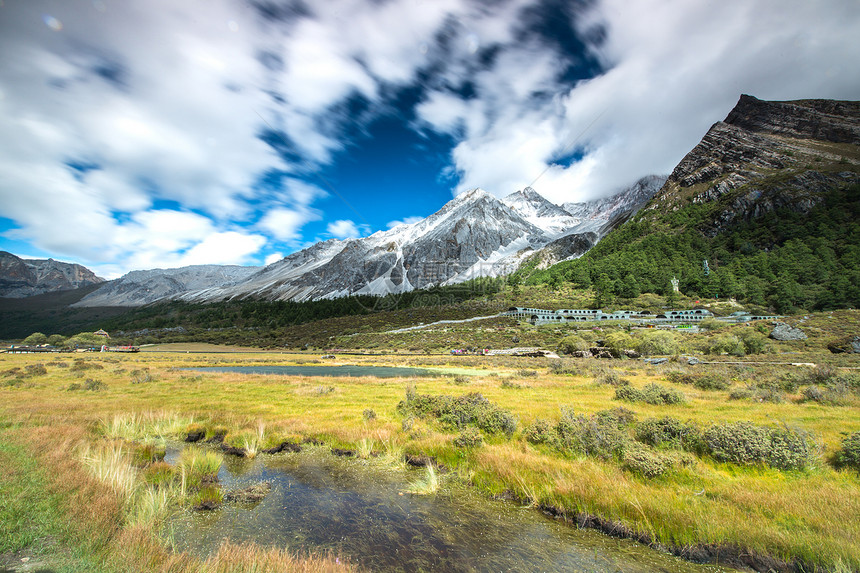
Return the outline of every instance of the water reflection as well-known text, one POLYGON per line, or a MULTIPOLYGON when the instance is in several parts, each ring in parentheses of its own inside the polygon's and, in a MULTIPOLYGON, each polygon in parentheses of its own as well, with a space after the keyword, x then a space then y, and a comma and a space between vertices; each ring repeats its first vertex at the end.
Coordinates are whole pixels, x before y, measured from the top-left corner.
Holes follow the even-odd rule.
POLYGON ((631 541, 614 539, 593 531, 578 530, 547 518, 536 511, 503 502, 489 500, 453 479, 445 479, 438 495, 420 496, 406 493, 410 482, 421 476, 421 470, 398 469, 377 460, 363 461, 333 457, 326 448, 316 448, 302 453, 260 457, 252 461, 231 459, 222 469, 220 477, 226 489, 243 487, 262 480, 272 482, 272 492, 256 506, 228 505, 214 512, 184 512, 170 524, 177 547, 204 556, 215 550, 225 538, 235 542, 252 541, 264 546, 286 546, 292 549, 333 550, 372 571, 535 571, 714 572, 726 569, 692 564, 647 548, 631 541))

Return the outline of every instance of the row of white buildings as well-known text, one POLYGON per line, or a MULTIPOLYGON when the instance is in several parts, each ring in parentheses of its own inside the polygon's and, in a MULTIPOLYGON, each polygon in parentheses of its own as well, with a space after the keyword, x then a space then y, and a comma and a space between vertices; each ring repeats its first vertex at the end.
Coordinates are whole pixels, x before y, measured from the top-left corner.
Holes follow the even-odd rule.
POLYGON ((712 312, 706 309, 678 310, 672 310, 657 314, 646 311, 620 310, 608 313, 594 309, 569 309, 551 310, 521 307, 510 307, 503 315, 511 316, 520 320, 524 320, 536 325, 551 324, 561 324, 577 322, 624 321, 646 323, 657 323, 694 324, 708 318, 735 323, 741 323, 756 320, 772 319, 781 318, 777 316, 754 315, 744 312, 736 312, 726 317, 715 317, 712 312))

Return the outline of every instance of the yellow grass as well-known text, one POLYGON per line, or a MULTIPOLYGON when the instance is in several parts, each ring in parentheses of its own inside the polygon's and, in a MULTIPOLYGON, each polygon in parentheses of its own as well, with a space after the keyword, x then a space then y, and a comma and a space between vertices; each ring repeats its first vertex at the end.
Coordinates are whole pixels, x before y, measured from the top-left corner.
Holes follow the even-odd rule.
MULTIPOLYGON (((404 452, 433 455, 489 493, 512 492, 527 503, 599 515, 653 535, 660 541, 680 545, 707 543, 739 545, 788 560, 798 559, 831 567, 860 568, 860 480, 855 472, 833 470, 825 461, 847 433, 860 431, 857 396, 839 407, 797 402, 791 398, 780 404, 728 400, 728 391, 706 391, 665 381, 664 369, 631 361, 610 363, 637 388, 653 382, 679 389, 688 397, 685 404, 663 406, 613 401, 614 387, 596 382, 608 368, 587 360, 579 362, 580 376, 551 375, 545 362, 537 359, 443 358, 340 357, 337 362, 464 368, 503 375, 470 377, 467 386, 455 386, 446 378, 395 379, 295 377, 187 372, 177 368, 217 365, 293 364, 311 359, 307 356, 270 354, 152 354, 87 357, 105 366, 98 374, 108 387, 100 392, 69 392, 64 389, 78 377, 67 368, 52 366, 29 387, 0 387, 0 419, 20 423, 34 452, 45 448, 45 462, 67 473, 104 464, 103 476, 88 484, 90 495, 104 499, 102 522, 111 522, 114 551, 133 551, 124 540, 133 525, 157 521, 169 493, 140 494, 135 518, 126 518, 126 500, 136 489, 122 477, 122 455, 116 454, 115 466, 103 449, 114 439, 143 441, 148 438, 180 438, 193 421, 210 431, 218 425, 228 429, 228 441, 255 451, 280 440, 313 437, 369 456, 375 447, 401 465, 404 452), (746 420, 765 425, 784 423, 813 433, 822 450, 817 467, 798 472, 733 466, 698 457, 693 465, 647 481, 621 469, 617 463, 582 457, 570 459, 548 449, 529 445, 517 432, 512 439, 486 435, 486 445, 465 456, 450 444, 455 433, 421 418, 406 431, 395 408, 410 383, 422 394, 461 394, 475 391, 518 416, 520 430, 538 418, 557 420, 564 405, 586 415, 621 405, 633 411, 638 418, 672 416, 704 427, 716 422, 746 420), (47 436, 71 435, 72 445, 89 441, 85 464, 64 459, 69 447, 47 436), (131 384, 131 370, 150 368, 151 382, 131 384), (537 370, 539 375, 520 380, 518 370, 537 370), (507 378, 523 382, 521 387, 501 387, 507 378), (371 423, 363 418, 366 408, 378 415, 371 423), (317 392, 320 387, 335 387, 333 392, 317 392)), ((0 357, 0 371, 46 361, 41 355, 4 355, 0 357)), ((259 557, 260 548, 229 548, 220 557, 226 563, 239 554, 259 557)), ((90 504, 73 491, 70 506, 90 504)))

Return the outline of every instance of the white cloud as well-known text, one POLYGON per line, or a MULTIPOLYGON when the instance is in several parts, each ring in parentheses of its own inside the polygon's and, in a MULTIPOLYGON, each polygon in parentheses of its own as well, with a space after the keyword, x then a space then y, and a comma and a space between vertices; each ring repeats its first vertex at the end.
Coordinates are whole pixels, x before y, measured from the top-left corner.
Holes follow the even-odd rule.
POLYGON ((327 232, 332 236, 339 239, 354 238, 360 237, 367 232, 366 225, 358 225, 350 220, 337 220, 327 225, 327 232))
POLYGON ((633 4, 619 0, 600 0, 591 13, 580 18, 580 31, 600 23, 607 31, 606 42, 591 48, 608 70, 601 75, 568 88, 553 82, 546 50, 529 56, 530 46, 510 46, 493 67, 474 77, 480 98, 466 100, 445 92, 435 93, 417 109, 422 120, 440 131, 451 133, 462 127, 465 134, 451 155, 460 179, 456 192, 479 185, 500 197, 539 178, 534 187, 556 203, 606 195, 648 173, 667 173, 697 143, 711 124, 724 118, 742 93, 778 100, 806 98, 859 99, 860 79, 852 70, 860 57, 860 4, 847 0, 828 2, 826 6, 798 1, 757 0, 745 3, 693 3, 681 1, 645 0, 633 4), (584 159, 569 166, 552 164, 555 158, 573 151, 584 152, 584 159), (542 88, 557 94, 553 99, 529 98, 530 92, 542 88))
POLYGON ((300 238, 300 229, 306 223, 312 220, 317 220, 321 218, 318 212, 304 208, 296 210, 279 207, 269 210, 258 223, 258 227, 281 241, 293 241, 300 238))
POLYGON ((259 235, 250 235, 234 231, 215 233, 207 236, 204 240, 198 243, 183 256, 179 266, 213 263, 220 264, 240 264, 247 263, 249 256, 257 252, 265 244, 266 239, 259 235))
POLYGON ((394 220, 387 223, 386 227, 389 229, 402 225, 410 225, 418 222, 424 219, 422 218, 424 217, 416 216, 405 217, 405 218, 401 220, 394 220))
MULTIPOLYGON (((55 3, 33 0, 3 4, 0 24, 0 215, 15 222, 8 236, 29 241, 35 248, 111 271, 202 262, 256 261, 266 236, 285 243, 272 250, 303 245, 302 226, 324 216, 314 205, 326 191, 299 179, 352 149, 343 125, 360 130, 373 115, 391 112, 391 94, 404 87, 424 87, 426 96, 416 108, 417 125, 453 136, 450 170, 458 175, 456 191, 479 186, 501 197, 530 183, 555 202, 580 200, 608 194, 648 173, 667 173, 716 120, 723 119, 742 92, 766 99, 823 98, 860 99, 860 77, 855 72, 860 56, 860 5, 855 1, 752 0, 742 3, 699 3, 680 0, 598 0, 587 13, 572 14, 570 36, 602 25, 605 40, 589 47, 606 71, 597 77, 572 84, 558 75, 582 54, 561 54, 558 42, 524 26, 521 9, 538 5, 528 0, 488 3, 478 0, 386 0, 334 0, 307 4, 305 14, 268 22, 241 0, 136 0, 102 5, 82 0, 55 3), (268 125, 285 133, 283 157, 257 136, 268 125), (358 94, 367 106, 357 117, 343 104, 358 94), (259 186, 263 174, 283 173, 282 186, 259 186), (571 165, 552 163, 575 151, 584 157, 571 165)), ((370 229, 348 220, 328 221, 328 235, 342 238, 367 234, 370 229)))
POLYGON ((279 261, 284 258, 284 254, 280 252, 273 252, 265 257, 264 264, 269 265, 279 261))

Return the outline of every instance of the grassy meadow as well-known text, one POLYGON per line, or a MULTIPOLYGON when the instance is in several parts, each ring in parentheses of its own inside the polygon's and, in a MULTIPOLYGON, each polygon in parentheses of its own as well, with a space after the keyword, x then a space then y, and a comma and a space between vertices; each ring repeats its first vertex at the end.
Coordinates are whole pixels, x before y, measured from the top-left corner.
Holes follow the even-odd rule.
MULTIPOLYGON (((247 545, 225 545, 206 561, 171 551, 159 528, 168 512, 197 503, 205 493, 205 459, 178 462, 174 468, 159 462, 157 452, 167 440, 180 440, 190 431, 225 434, 225 443, 253 454, 286 440, 319 440, 332 447, 354 449, 363 457, 375 452, 401 458, 405 454, 433 456, 450 478, 467 480, 487 494, 511 497, 586 524, 588 515, 646 541, 693 555, 695 547, 725 547, 819 570, 852 571, 860 568, 860 473, 837 463, 844 439, 860 429, 858 410, 857 359, 836 356, 831 366, 805 367, 715 364, 691 366, 676 359, 657 367, 637 360, 546 359, 466 356, 342 356, 329 361, 310 354, 188 353, 183 353, 0 355, 0 554, 8 563, 29 556, 59 571, 329 571, 355 568, 334 555, 305 555, 247 545), (440 368, 445 375, 432 378, 343 378, 202 373, 180 369, 200 366, 361 364, 440 368), (789 458, 757 457, 734 463, 714 444, 726 437, 712 428, 738 430, 737 421, 748 421, 787 448, 789 458)), ((766 362, 818 362, 836 355, 809 354, 756 356, 766 362)))

